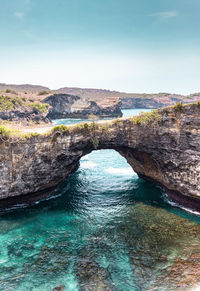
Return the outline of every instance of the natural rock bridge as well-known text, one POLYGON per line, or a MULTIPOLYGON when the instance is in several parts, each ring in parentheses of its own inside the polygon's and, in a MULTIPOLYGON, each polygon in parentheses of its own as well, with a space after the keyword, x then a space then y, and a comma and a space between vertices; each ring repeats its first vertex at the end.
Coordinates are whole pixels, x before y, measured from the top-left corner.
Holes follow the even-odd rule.
POLYGON ((1 137, 0 150, 0 194, 1 204, 4 199, 11 197, 18 197, 24 195, 28 201, 30 195, 39 195, 36 193, 45 193, 52 189, 60 182, 70 174, 77 170, 80 158, 94 150, 105 149, 113 149, 120 153, 127 161, 139 176, 163 187, 172 199, 183 205, 200 210, 200 104, 180 105, 176 105, 178 106, 161 109, 156 112, 148 113, 138 117, 108 121, 101 123, 85 123, 67 128, 63 126, 54 128, 49 134, 43 135, 34 135, 22 137, 3 134, 1 137))

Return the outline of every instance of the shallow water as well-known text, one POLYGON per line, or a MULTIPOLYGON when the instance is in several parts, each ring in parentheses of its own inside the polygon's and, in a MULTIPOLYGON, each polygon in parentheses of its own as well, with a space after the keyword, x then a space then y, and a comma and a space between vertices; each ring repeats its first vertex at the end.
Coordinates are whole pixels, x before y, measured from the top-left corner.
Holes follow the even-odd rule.
MULTIPOLYGON (((117 152, 110 150, 93 151, 90 155, 81 158, 81 166, 77 172, 62 183, 54 192, 56 198, 41 202, 35 206, 6 213, 2 213, 0 219, 0 290, 8 290, 23 291, 27 290, 42 291, 51 290, 58 285, 65 285, 65 290, 70 291, 81 290, 110 290, 123 291, 146 290, 187 290, 199 283, 200 261, 200 218, 168 204, 165 194, 160 189, 141 179, 137 176, 123 158, 117 152)), ((138 111, 125 111, 127 116, 138 111)), ((75 123, 75 120, 69 122, 75 123)))

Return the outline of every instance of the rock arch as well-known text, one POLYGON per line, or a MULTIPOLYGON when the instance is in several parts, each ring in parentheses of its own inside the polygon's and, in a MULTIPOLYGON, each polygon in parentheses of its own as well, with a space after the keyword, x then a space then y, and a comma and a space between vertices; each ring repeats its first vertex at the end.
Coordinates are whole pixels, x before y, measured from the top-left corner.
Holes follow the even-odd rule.
POLYGON ((1 141, 0 148, 0 199, 19 196, 48 191, 54 187, 65 178, 72 173, 78 168, 80 158, 94 150, 105 149, 114 149, 122 155, 140 177, 147 179, 164 188, 173 200, 193 208, 200 208, 199 200, 200 196, 200 108, 198 104, 184 105, 180 108, 172 107, 161 109, 156 112, 144 114, 138 117, 119 119, 113 121, 100 123, 85 123, 67 128, 63 126, 54 128, 48 135, 35 135, 16 141, 16 137, 10 142, 6 140, 1 141))

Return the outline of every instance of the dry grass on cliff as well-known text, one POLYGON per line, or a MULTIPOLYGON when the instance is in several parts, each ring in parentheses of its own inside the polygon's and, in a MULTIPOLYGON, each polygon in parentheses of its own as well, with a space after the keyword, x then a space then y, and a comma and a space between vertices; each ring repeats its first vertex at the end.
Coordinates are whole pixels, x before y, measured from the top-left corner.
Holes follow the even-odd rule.
POLYGON ((159 113, 160 112, 163 114, 167 115, 173 113, 175 113, 176 117, 177 115, 179 116, 183 113, 184 113, 185 110, 190 109, 194 112, 195 112, 195 111, 200 109, 200 99, 198 102, 194 103, 190 103, 184 104, 181 102, 179 102, 172 106, 168 106, 161 109, 159 109, 159 113))
MULTIPOLYGON (((102 123, 94 122, 85 122, 78 124, 70 126, 60 125, 52 128, 47 126, 42 128, 34 126, 31 128, 25 129, 25 127, 19 128, 14 127, 11 121, 8 126, 0 125, 0 137, 6 140, 10 139, 19 140, 26 140, 26 139, 38 136, 48 137, 52 136, 53 140, 56 141, 58 136, 63 135, 69 135, 80 134, 91 135, 91 139, 95 133, 106 134, 112 134, 112 130, 116 127, 123 129, 124 121, 129 120, 132 124, 150 126, 157 124, 161 124, 162 119, 162 115, 174 112, 176 115, 177 111, 179 114, 183 113, 185 109, 189 108, 193 108, 195 110, 200 108, 200 100, 199 102, 190 104, 185 104, 179 103, 174 106, 167 107, 162 109, 154 110, 150 112, 146 113, 142 113, 138 116, 135 116, 127 118, 119 118, 114 120, 106 121, 102 123)), ((93 143, 97 144, 97 140, 93 143)))
POLYGON ((162 116, 163 115, 159 114, 158 110, 153 110, 153 111, 145 113, 142 113, 137 116, 131 117, 130 118, 131 121, 136 124, 141 125, 156 123, 158 123, 162 120, 162 116))
POLYGON ((13 141, 25 140, 29 138, 34 136, 38 136, 39 134, 35 132, 25 133, 19 130, 11 128, 4 126, 1 125, 0 128, 0 136, 1 140, 6 141, 13 141))

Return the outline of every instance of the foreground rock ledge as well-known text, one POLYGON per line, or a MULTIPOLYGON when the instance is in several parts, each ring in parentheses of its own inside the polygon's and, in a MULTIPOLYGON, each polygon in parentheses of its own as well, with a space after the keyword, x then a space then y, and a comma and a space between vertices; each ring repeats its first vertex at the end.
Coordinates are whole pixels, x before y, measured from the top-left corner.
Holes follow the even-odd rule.
POLYGON ((36 135, 28 136, 23 138, 15 136, 0 136, 0 199, 4 199, 26 195, 27 201, 31 195, 47 192, 68 176, 77 170, 80 158, 94 150, 105 149, 114 149, 122 155, 132 167, 139 176, 163 187, 174 201, 191 208, 200 210, 200 104, 191 104, 189 105, 183 105, 161 109, 156 112, 126 119, 118 119, 113 121, 101 123, 85 123, 67 128, 62 126, 55 128, 51 133, 44 135, 36 135))

